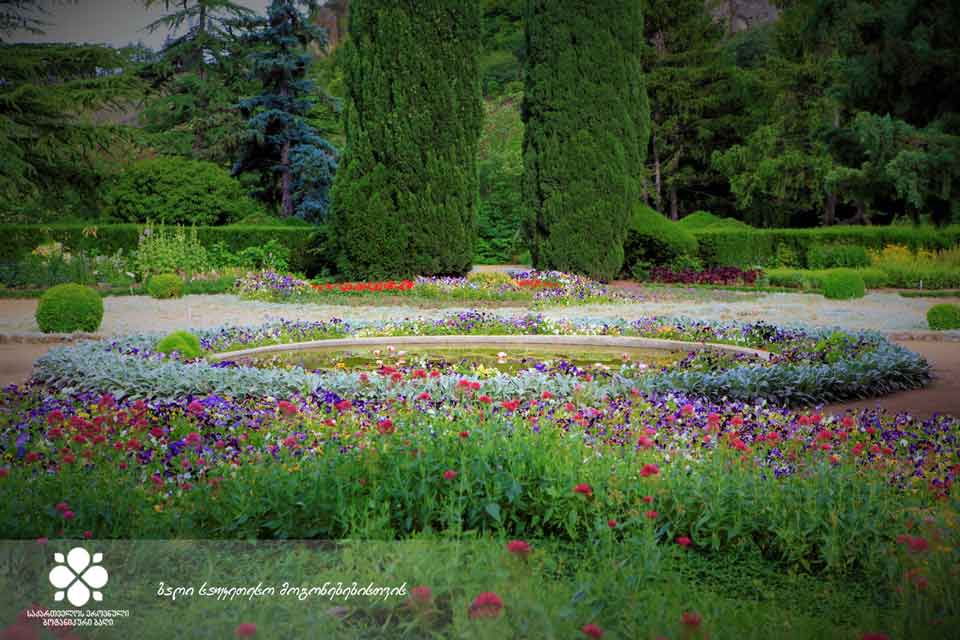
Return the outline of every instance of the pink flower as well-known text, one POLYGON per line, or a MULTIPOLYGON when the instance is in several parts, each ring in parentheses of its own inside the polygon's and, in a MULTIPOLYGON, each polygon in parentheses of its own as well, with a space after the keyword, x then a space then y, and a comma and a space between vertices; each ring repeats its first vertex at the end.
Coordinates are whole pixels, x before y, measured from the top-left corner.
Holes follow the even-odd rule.
POLYGON ((196 416, 202 415, 205 410, 203 404, 197 400, 193 400, 188 404, 187 409, 188 412, 196 416))
POLYGON ((83 537, 86 539, 91 539, 93 536, 92 532, 88 530, 83 532, 83 537))
POLYGON ((686 404, 682 407, 681 414, 685 416, 689 416, 694 414, 694 408, 692 404, 686 404))
POLYGON ((679 536, 676 540, 677 544, 683 547, 688 547, 692 544, 692 540, 686 536, 679 536))
POLYGON ((74 511, 69 510, 65 510, 62 515, 66 520, 70 520, 74 519, 75 515, 74 511))
POLYGON ((61 512, 61 513, 66 511, 69 510, 69 506, 67 502, 63 500, 63 502, 58 503, 54 506, 56 510, 61 512))
POLYGON ((640 436, 638 440, 638 446, 645 449, 653 447, 655 441, 646 436, 640 436))
POLYGON ((285 400, 278 401, 278 407, 281 412, 286 415, 293 415, 298 413, 298 409, 295 405, 290 402, 285 400))
POLYGON ((235 632, 235 636, 239 638, 246 638, 253 637, 256 633, 257 629, 256 624, 252 623, 241 623, 236 627, 235 632))
POLYGON ((471 619, 484 618, 496 618, 501 614, 503 606, 502 600, 496 593, 490 592, 483 592, 474 599, 469 608, 469 616, 471 619))
POLYGON ((529 543, 521 540, 512 540, 507 543, 507 550, 512 554, 522 558, 526 558, 531 553, 532 549, 529 543))
POLYGON ((641 477, 648 477, 658 475, 659 471, 659 467, 653 463, 645 463, 641 469, 640 473, 639 473, 641 477))
POLYGON ((575 486, 573 490, 575 493, 590 497, 593 495, 592 487, 586 483, 580 483, 575 486))
POLYGON ((601 638, 604 634, 603 630, 597 625, 593 623, 585 624, 581 629, 582 633, 586 636, 592 638, 601 638))
POLYGON ((917 536, 915 537, 910 537, 908 541, 907 540, 909 550, 914 553, 926 552, 929 548, 929 543, 922 537, 917 536))
POLYGON ((455 470, 445 470, 442 477, 446 480, 451 481, 457 478, 458 474, 455 470))
POLYGON ((49 541, 48 537, 43 536, 45 537, 40 537, 35 540, 37 544, 42 546, 46 545, 49 541))
POLYGON ((659 517, 659 513, 657 511, 653 510, 649 510, 645 512, 645 517, 651 520, 655 520, 659 517))

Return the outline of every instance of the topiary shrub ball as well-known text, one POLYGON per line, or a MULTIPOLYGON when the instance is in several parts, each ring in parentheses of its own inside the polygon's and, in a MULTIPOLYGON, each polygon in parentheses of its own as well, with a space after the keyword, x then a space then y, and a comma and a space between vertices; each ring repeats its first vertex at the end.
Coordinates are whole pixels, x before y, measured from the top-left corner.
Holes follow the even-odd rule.
POLYGON ((183 294, 184 282, 180 277, 174 274, 163 274, 152 277, 147 284, 147 291, 151 297, 159 299, 180 298, 183 294))
POLYGON ((186 331, 177 331, 168 335, 159 341, 156 346, 156 351, 168 355, 175 351, 179 353, 184 359, 194 359, 199 357, 201 353, 200 341, 198 337, 186 331))
POLYGON ((927 320, 929 328, 933 330, 945 330, 960 329, 960 306, 953 304, 938 304, 931 307, 927 313, 927 320))
POLYGON ((823 295, 829 299, 839 299, 837 300, 860 298, 864 297, 866 289, 864 281, 860 274, 853 270, 849 269, 835 269, 825 272, 822 279, 823 295))
POLYGON ((104 311, 102 299, 98 292, 91 288, 77 284, 63 284, 52 287, 46 291, 40 299, 35 316, 37 324, 42 332, 49 333, 95 332, 100 326, 104 311))

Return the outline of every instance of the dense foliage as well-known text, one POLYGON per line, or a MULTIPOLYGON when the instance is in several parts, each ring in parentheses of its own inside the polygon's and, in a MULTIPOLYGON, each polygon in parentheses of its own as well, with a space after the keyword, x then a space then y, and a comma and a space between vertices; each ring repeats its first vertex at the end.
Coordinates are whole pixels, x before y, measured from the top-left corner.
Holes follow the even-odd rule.
POLYGON ((938 304, 931 307, 927 313, 927 319, 929 328, 933 330, 955 330, 960 329, 960 306, 953 304, 938 304))
POLYGON ((180 298, 183 294, 184 282, 178 275, 171 273, 164 273, 150 277, 147 283, 147 291, 150 296, 157 299, 180 298))
POLYGON ((465 273, 473 261, 478 191, 476 156, 482 120, 477 60, 480 13, 479 4, 460 0, 361 0, 351 3, 350 38, 343 51, 345 77, 347 150, 334 190, 338 267, 347 278, 380 278, 465 273))
POLYGON ((524 228, 535 267, 580 272, 599 279, 616 278, 624 264, 624 243, 631 215, 640 197, 639 179, 649 132, 649 109, 640 61, 643 20, 640 3, 606 2, 564 4, 542 0, 531 0, 525 5, 526 55, 525 91, 522 112, 525 125, 523 190, 524 228))
POLYGON ((52 287, 46 291, 39 301, 36 312, 36 321, 43 333, 70 333, 80 331, 90 333, 95 332, 100 326, 104 312, 103 302, 99 294, 89 287, 76 284, 63 284, 52 287))
POLYGON ((109 215, 124 222, 152 222, 162 224, 181 224, 211 226, 232 223, 263 212, 263 207, 249 196, 240 184, 230 176, 229 172, 213 163, 174 157, 159 157, 134 162, 111 180, 104 193, 104 204, 109 215))

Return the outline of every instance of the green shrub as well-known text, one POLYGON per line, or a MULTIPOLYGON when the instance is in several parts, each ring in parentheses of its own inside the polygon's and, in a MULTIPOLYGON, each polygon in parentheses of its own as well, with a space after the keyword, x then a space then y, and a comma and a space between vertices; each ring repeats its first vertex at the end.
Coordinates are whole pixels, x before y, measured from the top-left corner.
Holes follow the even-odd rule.
POLYGON ((953 304, 938 304, 931 307, 927 313, 927 320, 929 328, 933 330, 947 330, 960 329, 960 306, 953 304))
MULTIPOLYGON (((144 226, 133 224, 90 225, 86 224, 12 224, 0 226, 0 254, 5 262, 19 261, 27 256, 40 244, 59 242, 74 255, 99 256, 116 255, 121 249, 124 255, 133 256, 138 248, 144 226)), ((311 275, 318 273, 331 264, 330 253, 325 244, 326 230, 324 226, 300 225, 265 226, 231 225, 215 227, 196 227, 189 230, 191 235, 195 232, 200 246, 208 250, 219 243, 224 249, 235 254, 249 247, 266 247, 272 239, 289 250, 289 269, 311 275)), ((175 265, 152 272, 157 273, 168 272, 179 268, 175 265)))
POLYGON ((632 273, 635 264, 645 262, 655 266, 671 264, 682 256, 695 257, 697 252, 697 240, 693 235, 681 226, 665 217, 646 205, 641 204, 635 207, 624 246, 624 264, 626 273, 632 273))
POLYGON ((814 269, 847 268, 866 267, 870 265, 870 257, 864 247, 855 245, 813 245, 809 250, 807 257, 807 268, 814 269))
POLYGON ((857 269, 857 271, 863 279, 866 287, 872 289, 880 288, 890 286, 889 277, 883 269, 871 267, 857 269))
POLYGON ((690 231, 709 229, 729 229, 752 230, 751 226, 739 220, 732 218, 721 217, 705 211, 697 211, 681 218, 678 222, 679 225, 690 231))
POLYGON ((770 287, 782 287, 803 289, 812 288, 808 273, 802 270, 781 268, 774 268, 763 272, 770 287))
POLYGON ((95 332, 100 326, 103 316, 104 309, 101 297, 94 289, 77 284, 61 284, 48 289, 40 299, 35 316, 37 323, 43 333, 70 333, 78 331, 95 332))
POLYGON ((201 348, 199 338, 191 333, 184 331, 177 331, 168 335, 159 341, 156 346, 156 351, 168 355, 176 350, 184 359, 194 359, 199 357, 201 353, 201 348))
POLYGON ((149 225, 141 233, 135 257, 136 268, 142 279, 146 279, 153 275, 176 272, 190 274, 202 272, 212 267, 206 250, 200 242, 195 227, 188 230, 180 226, 170 229, 163 227, 153 227, 149 225))
POLYGON ((151 277, 146 286, 148 294, 154 298, 161 299, 178 298, 183 295, 184 283, 182 279, 175 274, 162 274, 151 277))
POLYGON ((164 224, 218 225, 263 213, 262 207, 247 194, 241 184, 224 169, 213 163, 174 157, 159 157, 135 162, 127 168, 108 185, 104 194, 104 202, 109 213, 124 222, 154 222, 164 224))
POLYGON ((865 295, 865 284, 863 279, 860 274, 851 269, 835 269, 826 271, 822 279, 822 283, 823 293, 826 298, 833 299, 847 299, 860 298, 865 295))
POLYGON ((960 224, 942 228, 927 226, 910 227, 892 226, 839 226, 811 229, 756 229, 747 231, 740 229, 708 228, 692 232, 698 241, 700 257, 707 266, 736 266, 747 268, 758 265, 768 267, 777 265, 777 256, 782 247, 786 247, 800 257, 798 267, 807 266, 808 255, 813 247, 832 244, 856 245, 869 249, 881 249, 888 244, 899 244, 911 248, 948 249, 960 244, 960 224))

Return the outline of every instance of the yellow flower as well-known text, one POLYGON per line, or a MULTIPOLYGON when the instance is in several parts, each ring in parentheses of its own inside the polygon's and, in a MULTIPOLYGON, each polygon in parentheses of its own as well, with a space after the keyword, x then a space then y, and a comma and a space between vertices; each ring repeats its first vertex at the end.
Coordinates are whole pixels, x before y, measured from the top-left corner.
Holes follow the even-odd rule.
POLYGON ((163 511, 163 504, 161 503, 156 503, 158 504, 154 505, 154 510, 158 513, 163 511))

